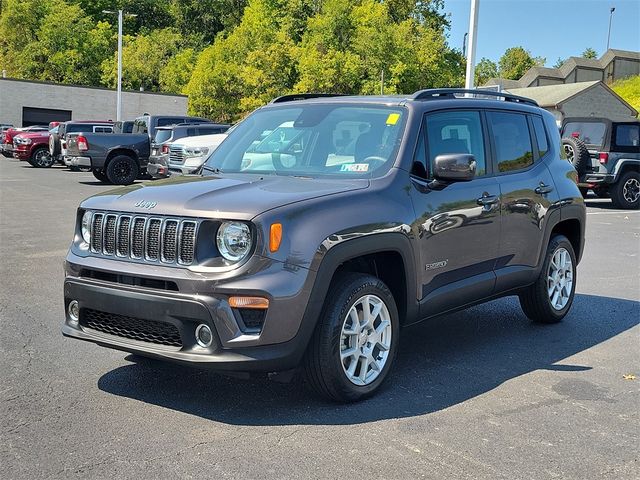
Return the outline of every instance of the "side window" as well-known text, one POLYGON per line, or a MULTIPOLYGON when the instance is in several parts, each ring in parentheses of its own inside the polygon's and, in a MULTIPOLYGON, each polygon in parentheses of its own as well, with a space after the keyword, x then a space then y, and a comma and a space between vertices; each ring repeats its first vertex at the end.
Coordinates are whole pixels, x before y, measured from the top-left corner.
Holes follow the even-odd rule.
POLYGON ((548 145, 548 141, 546 132, 542 118, 537 116, 532 116, 532 121, 538 148, 539 156, 541 157, 545 155, 549 150, 548 145))
POLYGON ((476 176, 482 176, 486 174, 486 167, 485 150, 480 113, 476 111, 462 111, 454 110, 445 112, 430 114, 425 117, 427 138, 428 163, 427 168, 429 172, 433 171, 433 164, 435 157, 442 154, 469 153, 474 155, 476 162, 476 176))
POLYGON ((147 124, 144 119, 145 118, 139 118, 139 119, 134 120, 133 133, 140 134, 144 134, 148 133, 148 129, 147 124))
MULTIPOLYGON (((621 147, 640 147, 640 125, 626 124, 620 124, 616 126, 615 141, 616 146, 621 147)), ((633 148, 628 151, 633 151, 633 148)), ((637 151, 637 148, 634 150, 637 151)))
POLYGON ((197 134, 202 135, 206 135, 215 134, 219 133, 219 130, 215 128, 199 128, 198 131, 199 133, 197 134))
POLYGON ((501 112, 487 112, 487 116, 495 146, 495 155, 498 172, 508 172, 523 169, 533 164, 533 159, 531 139, 526 116, 524 114, 501 112))
POLYGON ((203 133, 195 128, 187 128, 187 130, 186 135, 189 137, 193 136, 200 135, 203 133))

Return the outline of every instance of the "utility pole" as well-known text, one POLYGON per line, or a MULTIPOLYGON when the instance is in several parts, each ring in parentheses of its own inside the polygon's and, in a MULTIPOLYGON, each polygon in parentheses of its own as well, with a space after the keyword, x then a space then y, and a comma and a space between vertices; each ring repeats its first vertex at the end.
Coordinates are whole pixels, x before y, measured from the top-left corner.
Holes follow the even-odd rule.
POLYGON ((471 5, 469 29, 469 42, 466 70, 465 89, 472 89, 474 85, 475 61, 476 46, 479 0, 471 0, 471 5))
POLYGON ((612 20, 612 16, 615 10, 615 7, 611 7, 610 10, 609 26, 608 30, 607 45, 607 50, 609 50, 610 43, 610 39, 612 20))
POLYGON ((384 95, 384 68, 381 72, 381 89, 380 94, 383 95, 384 95))
MULTIPOLYGON (((118 46, 117 55, 118 59, 117 68, 117 78, 116 121, 122 121, 122 47, 123 25, 123 10, 117 10, 118 18, 118 37, 117 42, 118 46)), ((115 14, 115 11, 107 10, 103 10, 102 13, 109 14, 115 14)), ((129 17, 137 17, 137 14, 125 14, 129 17)))

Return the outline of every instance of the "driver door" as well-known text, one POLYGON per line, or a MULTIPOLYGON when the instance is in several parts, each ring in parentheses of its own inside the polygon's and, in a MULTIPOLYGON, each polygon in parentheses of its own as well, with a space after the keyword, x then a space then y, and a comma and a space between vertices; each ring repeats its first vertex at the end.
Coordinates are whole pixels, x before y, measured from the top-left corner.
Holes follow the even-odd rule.
POLYGON ((424 318, 487 297, 493 292, 495 281, 494 267, 499 250, 500 226, 500 190, 497 181, 491 174, 491 165, 485 129, 481 112, 470 110, 452 110, 427 114, 424 120, 414 165, 412 199, 416 213, 420 259, 422 292, 421 313, 424 318), (437 185, 430 181, 434 159, 438 154, 472 153, 476 160, 476 177, 470 181, 437 185))

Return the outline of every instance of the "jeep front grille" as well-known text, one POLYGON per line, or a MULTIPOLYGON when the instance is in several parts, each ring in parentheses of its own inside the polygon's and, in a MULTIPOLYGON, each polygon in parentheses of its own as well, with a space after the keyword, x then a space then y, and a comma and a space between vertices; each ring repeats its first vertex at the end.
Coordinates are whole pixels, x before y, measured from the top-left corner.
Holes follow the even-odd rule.
POLYGON ((90 248, 92 253, 108 257, 116 257, 170 264, 191 265, 195 259, 195 250, 198 222, 193 220, 132 215, 94 212, 91 223, 91 241, 90 248))
POLYGON ((80 316, 80 325, 85 328, 89 328, 97 331, 116 336, 138 341, 174 347, 182 347, 182 340, 178 329, 175 325, 164 322, 121 315, 90 309, 82 309, 80 316))

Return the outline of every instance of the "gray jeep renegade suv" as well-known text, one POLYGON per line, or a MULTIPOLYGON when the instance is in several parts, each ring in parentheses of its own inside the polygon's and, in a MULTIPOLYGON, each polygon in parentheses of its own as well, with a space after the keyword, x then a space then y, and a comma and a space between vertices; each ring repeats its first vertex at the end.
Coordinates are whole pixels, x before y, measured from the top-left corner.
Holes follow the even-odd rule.
POLYGON ((518 295, 525 314, 535 322, 559 322, 573 305, 577 268, 584 246, 585 208, 573 166, 560 156, 561 142, 553 117, 530 100, 494 92, 439 89, 402 96, 366 97, 299 95, 280 97, 243 120, 204 164, 201 174, 129 186, 85 199, 78 210, 75 237, 65 262, 63 335, 136 354, 231 372, 289 373, 302 365, 308 383, 323 395, 338 401, 356 401, 376 391, 390 372, 399 346, 401 327, 451 311, 506 295, 518 295))

